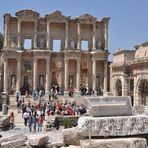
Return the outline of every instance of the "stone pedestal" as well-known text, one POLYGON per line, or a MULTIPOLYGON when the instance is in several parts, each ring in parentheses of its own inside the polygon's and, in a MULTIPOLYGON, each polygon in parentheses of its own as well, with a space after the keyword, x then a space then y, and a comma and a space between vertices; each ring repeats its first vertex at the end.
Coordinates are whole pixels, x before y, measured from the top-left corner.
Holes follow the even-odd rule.
POLYGON ((131 98, 130 97, 114 96, 98 96, 100 97, 96 96, 97 97, 93 96, 94 97, 84 97, 85 102, 87 106, 88 106, 90 111, 90 115, 97 117, 104 116, 102 117, 107 116, 123 116, 132 115, 132 114, 131 98))
POLYGON ((3 115, 7 115, 8 111, 8 109, 7 104, 3 104, 2 107, 2 111, 3 115))

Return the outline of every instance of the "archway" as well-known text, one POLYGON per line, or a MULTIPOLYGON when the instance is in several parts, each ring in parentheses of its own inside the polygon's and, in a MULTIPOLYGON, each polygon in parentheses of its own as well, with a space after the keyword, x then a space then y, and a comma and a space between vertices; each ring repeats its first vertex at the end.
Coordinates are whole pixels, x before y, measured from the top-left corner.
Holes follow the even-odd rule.
POLYGON ((118 96, 122 96, 122 83, 120 79, 117 79, 116 83, 115 84, 115 90, 116 94, 114 95, 118 96))
POLYGON ((144 79, 140 79, 138 86, 138 96, 140 103, 139 101, 140 105, 148 105, 148 78, 142 78, 144 79))

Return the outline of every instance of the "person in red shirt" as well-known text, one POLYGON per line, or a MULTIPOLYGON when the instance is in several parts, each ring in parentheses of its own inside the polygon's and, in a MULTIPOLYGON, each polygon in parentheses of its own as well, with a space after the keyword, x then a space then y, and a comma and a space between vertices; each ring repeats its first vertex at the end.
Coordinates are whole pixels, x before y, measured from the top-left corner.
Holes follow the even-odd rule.
POLYGON ((41 114, 38 118, 38 132, 41 131, 42 131, 43 123, 43 116, 41 114))

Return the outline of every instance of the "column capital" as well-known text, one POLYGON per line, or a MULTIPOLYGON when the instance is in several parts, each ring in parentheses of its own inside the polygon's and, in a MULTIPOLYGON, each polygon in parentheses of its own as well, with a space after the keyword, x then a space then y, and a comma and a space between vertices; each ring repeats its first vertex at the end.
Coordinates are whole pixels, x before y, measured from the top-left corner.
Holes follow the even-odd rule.
POLYGON ((35 62, 37 62, 38 58, 36 57, 34 57, 33 60, 35 62))
POLYGON ((94 62, 97 62, 97 59, 96 58, 92 58, 93 63, 94 62))
POLYGON ((50 61, 50 57, 45 57, 46 62, 49 62, 50 61))
POLYGON ((21 57, 19 56, 17 56, 16 59, 19 63, 21 61, 21 57))
POLYGON ((64 61, 67 62, 70 60, 68 58, 64 58, 64 61))
POLYGON ((8 57, 7 56, 3 56, 3 61, 7 61, 8 59, 8 57))
POLYGON ((76 61, 79 62, 82 60, 79 58, 77 58, 76 61))

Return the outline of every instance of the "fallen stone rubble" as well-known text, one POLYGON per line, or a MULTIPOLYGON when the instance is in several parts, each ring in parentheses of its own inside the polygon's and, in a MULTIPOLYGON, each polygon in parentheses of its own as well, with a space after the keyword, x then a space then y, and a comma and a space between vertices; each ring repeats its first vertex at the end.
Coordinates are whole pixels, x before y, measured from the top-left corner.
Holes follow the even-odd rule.
MULTIPOLYGON (((90 143, 89 142, 88 137, 86 140, 86 136, 84 139, 82 131, 80 131, 78 127, 73 127, 75 128, 64 129, 56 131, 45 132, 34 134, 33 133, 28 135, 22 134, 24 133, 10 135, 5 137, 0 138, 0 148, 81 148, 88 148, 90 143)), ((122 137, 124 138, 118 138, 113 140, 112 138, 104 139, 94 139, 94 137, 91 141, 91 144, 93 148, 106 148, 107 145, 109 147, 107 148, 124 148, 124 146, 128 146, 128 148, 147 148, 147 142, 145 138, 141 138, 137 137, 133 138, 128 138, 122 137), (121 144, 120 147, 119 147, 119 143, 121 144)))

